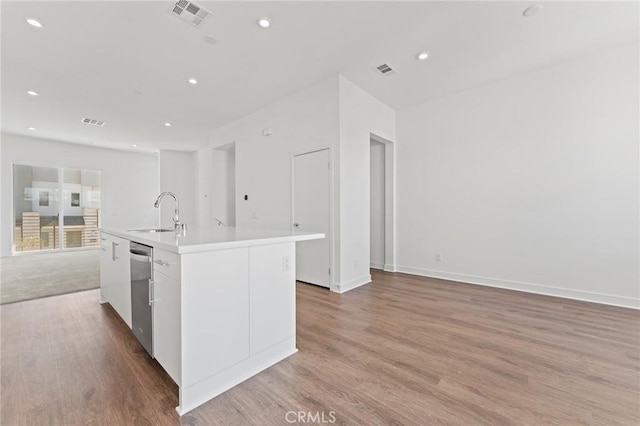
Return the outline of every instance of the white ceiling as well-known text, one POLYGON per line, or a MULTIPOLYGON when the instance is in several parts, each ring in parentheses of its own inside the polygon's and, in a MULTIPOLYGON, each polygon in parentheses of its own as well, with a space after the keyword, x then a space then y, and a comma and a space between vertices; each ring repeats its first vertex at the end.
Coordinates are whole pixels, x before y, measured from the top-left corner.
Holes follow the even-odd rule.
POLYGON ((172 2, 158 1, 17 2, 1 1, 2 44, 1 48, 2 130, 11 133, 132 150, 154 151, 160 149, 194 150, 206 143, 209 131, 339 72, 392 107, 404 108, 429 99, 514 75, 610 46, 639 39, 638 2, 544 2, 543 10, 535 16, 523 18, 522 12, 531 2, 198 2, 213 13, 198 30, 168 14, 172 2), (372 70, 374 66, 387 62, 397 68, 397 75, 381 77, 372 70), (255 19, 267 15, 274 24, 267 31, 258 27, 255 19), (106 127, 94 127, 81 123, 83 117, 107 121, 106 127), (416 53, 427 49, 432 55, 425 63, 414 60, 416 53), (45 28, 37 29, 25 23, 27 16, 40 20, 45 28), (203 40, 206 35, 213 35, 219 42, 210 45, 203 40), (186 82, 189 77, 196 77, 200 83, 193 87, 186 82), (36 90, 41 96, 27 96, 26 90, 36 90), (167 120, 173 124, 169 129, 163 125, 167 120))

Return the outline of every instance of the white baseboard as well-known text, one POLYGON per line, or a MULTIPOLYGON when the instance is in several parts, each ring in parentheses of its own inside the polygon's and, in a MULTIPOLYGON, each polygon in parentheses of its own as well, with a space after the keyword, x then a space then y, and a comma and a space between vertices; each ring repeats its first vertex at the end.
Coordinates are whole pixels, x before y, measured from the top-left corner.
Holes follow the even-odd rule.
POLYGON ((466 283, 513 290, 590 302, 636 309, 640 309, 640 300, 631 298, 600 293, 589 292, 530 283, 506 280, 480 276, 471 275, 419 268, 403 266, 397 266, 396 270, 403 273, 466 283))
POLYGON ((370 268, 382 270, 384 269, 384 264, 381 262, 372 262, 374 261, 370 262, 370 268))
POLYGON ((341 294, 371 282, 371 275, 367 273, 367 275, 345 283, 340 284, 337 288, 338 290, 337 292, 341 294))
POLYGON ((397 269, 395 265, 393 265, 385 264, 383 268, 384 271, 387 272, 397 272, 397 269))
POLYGON ((297 352, 295 337, 291 337, 280 343, 260 353, 250 357, 226 369, 216 373, 200 381, 189 386, 179 386, 179 400, 180 404, 176 409, 179 415, 181 416, 210 400, 215 397, 293 354, 297 352))
POLYGON ((370 262, 370 268, 375 269, 382 270, 388 272, 397 272, 395 265, 390 265, 379 262, 370 262))

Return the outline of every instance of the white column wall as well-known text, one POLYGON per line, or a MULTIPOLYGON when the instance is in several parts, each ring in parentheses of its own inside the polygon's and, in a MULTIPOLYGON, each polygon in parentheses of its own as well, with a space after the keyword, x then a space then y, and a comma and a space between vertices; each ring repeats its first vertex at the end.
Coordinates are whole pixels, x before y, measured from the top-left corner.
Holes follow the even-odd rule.
POLYGON ((340 222, 341 230, 340 253, 340 291, 345 291, 370 282, 370 190, 369 186, 370 174, 370 141, 372 133, 391 142, 396 141, 396 111, 360 88, 344 77, 340 75, 340 222))

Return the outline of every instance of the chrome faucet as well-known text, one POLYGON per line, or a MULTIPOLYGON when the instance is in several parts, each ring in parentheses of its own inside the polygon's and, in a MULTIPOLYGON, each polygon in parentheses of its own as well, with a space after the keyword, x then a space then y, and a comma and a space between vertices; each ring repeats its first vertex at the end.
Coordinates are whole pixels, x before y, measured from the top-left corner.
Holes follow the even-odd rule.
POLYGON ((164 196, 168 195, 174 198, 175 202, 175 213, 173 218, 174 226, 176 230, 183 230, 186 228, 186 224, 180 222, 179 215, 179 202, 177 197, 174 193, 170 192, 162 192, 157 198, 154 204, 154 208, 159 208, 160 202, 164 196))

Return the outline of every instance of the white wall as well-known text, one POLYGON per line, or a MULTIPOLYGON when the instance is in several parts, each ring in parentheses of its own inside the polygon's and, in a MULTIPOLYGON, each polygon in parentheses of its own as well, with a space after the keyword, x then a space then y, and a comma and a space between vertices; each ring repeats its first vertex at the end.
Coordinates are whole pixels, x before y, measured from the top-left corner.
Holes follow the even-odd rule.
POLYGON ((370 190, 369 186, 370 150, 371 133, 390 141, 396 141, 396 111, 375 98, 342 76, 339 78, 340 112, 340 255, 340 267, 341 291, 345 291, 371 281, 369 268, 370 260, 370 190))
POLYGON ((31 138, 3 133, 0 146, 1 156, 1 184, 2 196, 0 202, 2 238, 0 247, 2 256, 11 256, 12 227, 12 164, 21 164, 52 167, 82 168, 102 171, 102 219, 104 227, 144 227, 157 226, 158 222, 157 212, 152 206, 158 191, 158 159, 155 155, 98 148, 35 138, 31 138))
MULTIPOLYGON (((286 98, 210 133, 210 148, 217 148, 235 141, 235 213, 237 226, 279 229, 291 229, 291 163, 293 154, 326 147, 331 148, 333 169, 338 162, 338 81, 337 76, 290 95, 286 98), (263 130, 268 128, 274 131, 270 136, 263 136, 263 130), (246 193, 248 200, 243 200, 246 193)), ((338 217, 338 177, 333 175, 333 216, 338 217)), ((338 227, 336 223, 329 238, 331 246, 335 249, 337 244, 338 227)), ((206 156, 207 149, 200 150, 199 155, 206 156)), ((338 274, 333 273, 332 280, 339 280, 338 274)), ((334 251, 334 259, 338 256, 334 251)))
MULTIPOLYGON (((3 149, 3 143, 2 141, 4 137, 0 134, 0 189, 2 192, 2 196, 0 196, 0 257, 5 256, 5 240, 4 223, 3 221, 5 216, 4 213, 4 208, 2 204, 4 199, 8 198, 12 200, 13 198, 8 195, 4 192, 5 190, 3 185, 4 181, 4 174, 3 159, 4 157, 2 153, 3 149)), ((11 237, 8 237, 9 241, 8 245, 10 251, 11 243, 11 237)))
MULTIPOLYGON (((178 151, 163 150, 159 152, 160 182, 160 191, 156 196, 161 192, 169 191, 175 194, 179 201, 180 213, 180 221, 188 226, 197 224, 198 216, 198 210, 196 206, 196 202, 198 171, 198 161, 195 153, 178 151)), ((162 227, 172 228, 174 225, 173 218, 175 214, 175 202, 171 196, 166 196, 161 200, 160 211, 160 223, 162 227)))
MULTIPOLYGON (((197 153, 200 157, 207 158, 207 150, 235 142, 236 176, 236 226, 282 229, 291 229, 291 155, 327 147, 331 148, 332 210, 330 244, 332 248, 332 290, 345 291, 370 281, 369 266, 370 259, 369 230, 370 197, 369 192, 369 154, 371 132, 391 141, 395 141, 395 111, 340 75, 290 95, 284 99, 211 133, 210 146, 197 153), (264 137, 263 129, 272 129, 273 134, 264 137)), ((209 208, 204 206, 199 209, 205 213, 209 208)), ((201 178, 211 178, 202 173, 201 178)), ((199 202, 205 199, 201 193, 199 202)), ((201 189, 207 184, 199 184, 201 189)))
POLYGON ((291 154, 295 152, 337 145, 338 140, 337 123, 337 79, 331 79, 305 89, 211 133, 210 138, 210 145, 215 148, 232 142, 236 142, 236 214, 238 226, 257 226, 265 228, 289 229, 291 225, 291 205, 290 190, 291 154), (265 128, 273 128, 273 134, 269 136, 262 136, 265 128), (245 194, 249 197, 247 201, 242 198, 245 194), (254 219, 254 212, 259 217, 254 219))
POLYGON ((568 297, 636 307, 640 306, 639 247, 639 71, 638 44, 630 44, 430 102, 400 112, 398 118, 398 262, 400 271, 568 297), (435 252, 442 253, 442 262, 435 262, 435 252))
POLYGON ((385 262, 385 144, 371 140, 370 145, 370 266, 379 269, 383 269, 385 262))
POLYGON ((197 225, 210 225, 213 216, 212 209, 212 193, 213 173, 214 173, 212 148, 206 147, 195 152, 197 167, 197 191, 195 199, 196 207, 198 212, 197 225))

